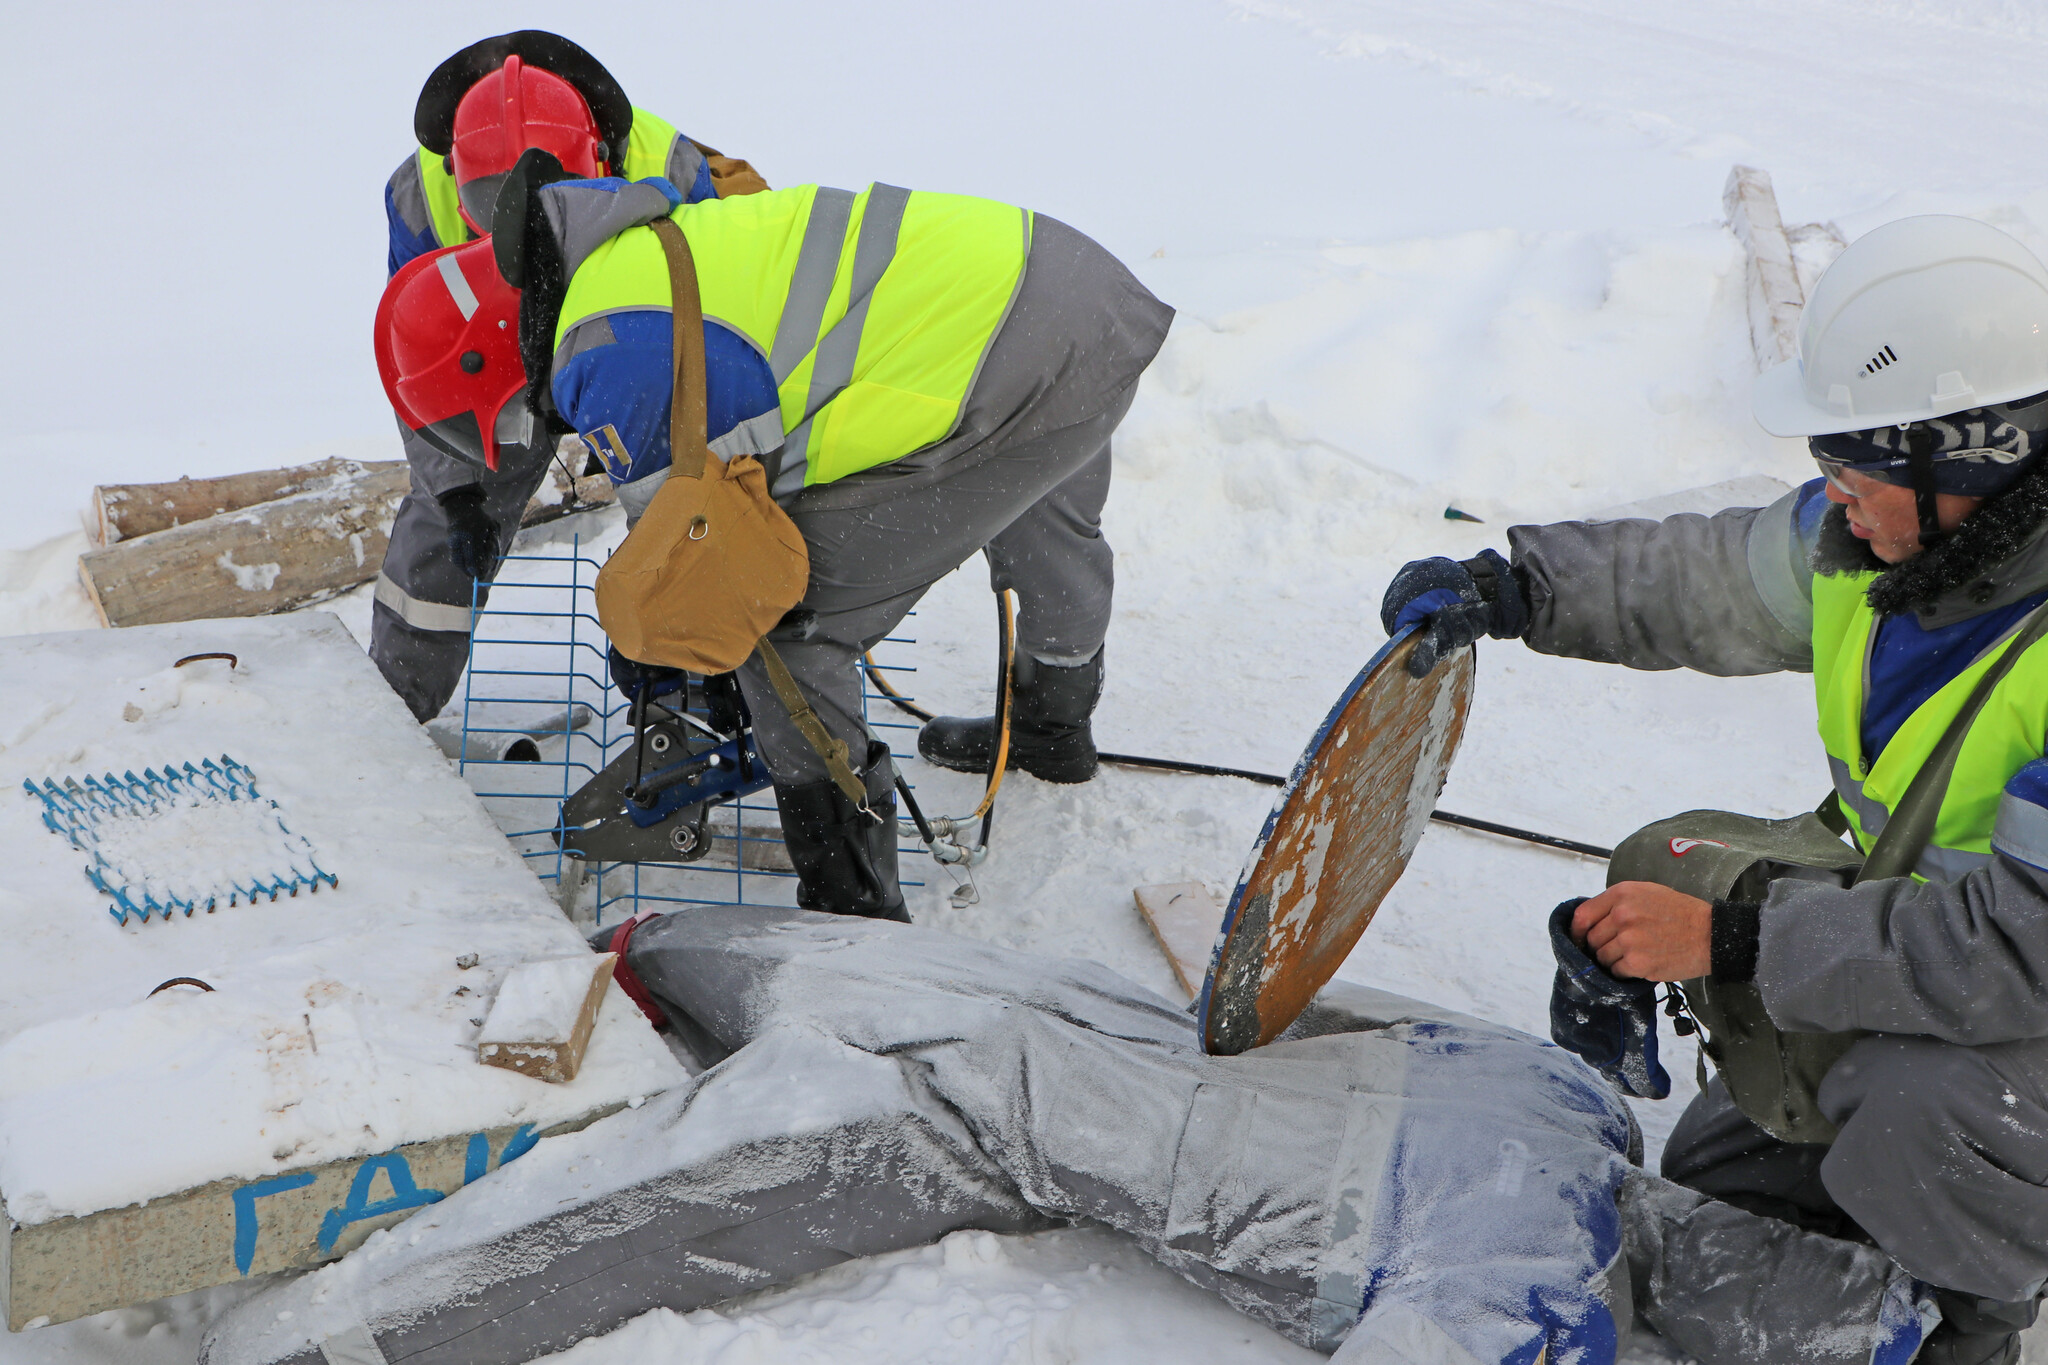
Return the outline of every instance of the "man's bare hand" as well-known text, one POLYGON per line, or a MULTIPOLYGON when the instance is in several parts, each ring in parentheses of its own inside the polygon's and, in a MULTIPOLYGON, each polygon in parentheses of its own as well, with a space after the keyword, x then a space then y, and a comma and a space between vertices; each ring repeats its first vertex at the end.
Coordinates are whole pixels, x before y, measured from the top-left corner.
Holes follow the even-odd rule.
POLYGON ((1574 914, 1571 935, 1614 976, 1662 982, 1680 981, 1708 975, 1711 970, 1711 903, 1652 882, 1621 882, 1583 903, 1574 914))

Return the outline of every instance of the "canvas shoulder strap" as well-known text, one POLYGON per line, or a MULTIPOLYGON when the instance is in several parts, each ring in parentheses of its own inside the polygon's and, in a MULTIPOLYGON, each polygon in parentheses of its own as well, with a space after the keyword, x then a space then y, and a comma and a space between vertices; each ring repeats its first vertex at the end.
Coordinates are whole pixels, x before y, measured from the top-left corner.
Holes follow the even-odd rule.
POLYGON ((831 735, 801 692, 793 676, 772 645, 764 638, 757 647, 772 686, 793 722, 825 763, 834 782, 858 810, 870 815, 865 784, 851 767, 845 742, 831 735))
POLYGON ((701 300, 693 257, 685 235, 672 218, 663 217, 650 224, 660 242, 669 268, 672 314, 674 374, 670 419, 671 477, 701 478, 710 455, 707 442, 708 408, 701 300))
MULTIPOLYGON (((708 407, 701 299, 693 259, 685 235, 672 218, 661 218, 650 224, 663 248, 670 274, 675 369, 670 417, 671 477, 701 478, 711 457, 707 442, 708 407)), ((824 762, 833 781, 858 810, 869 814, 866 786, 850 765, 846 744, 829 733, 773 646, 764 637, 756 646, 775 693, 801 733, 824 762)))
POLYGON ((2048 634, 2048 603, 2044 603, 2025 618, 2011 643, 1983 675, 1894 810, 1857 875, 1856 883, 1910 874, 1931 840, 1960 752, 1971 727, 1993 691, 2026 651, 2048 634))

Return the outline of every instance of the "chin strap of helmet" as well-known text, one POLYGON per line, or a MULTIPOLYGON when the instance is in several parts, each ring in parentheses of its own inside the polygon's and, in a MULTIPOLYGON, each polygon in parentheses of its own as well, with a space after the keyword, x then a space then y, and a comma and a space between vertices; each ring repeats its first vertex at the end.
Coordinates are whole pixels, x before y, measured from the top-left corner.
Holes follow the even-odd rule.
POLYGON ((1940 527, 1935 482, 1935 450, 1941 438, 1924 423, 1911 423, 1902 430, 1914 493, 1919 525, 1919 543, 1923 550, 1929 548, 1943 537, 1944 533, 1940 527))

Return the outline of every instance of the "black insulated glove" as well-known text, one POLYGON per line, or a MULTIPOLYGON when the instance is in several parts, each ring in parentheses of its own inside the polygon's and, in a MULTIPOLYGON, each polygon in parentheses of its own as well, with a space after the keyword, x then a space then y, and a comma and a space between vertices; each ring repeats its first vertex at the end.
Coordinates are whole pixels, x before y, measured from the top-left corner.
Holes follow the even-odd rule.
POLYGON ((473 484, 451 489, 438 495, 436 500, 444 512, 447 528, 447 543, 453 561, 474 580, 486 582, 493 578, 499 563, 500 525, 484 509, 485 493, 481 485, 473 484))
POLYGON ((1381 621, 1389 636, 1410 625, 1419 625, 1421 634, 1408 666, 1411 676, 1426 677, 1442 659, 1473 643, 1483 634, 1499 639, 1520 639, 1527 631, 1531 615, 1522 583, 1504 557, 1489 548, 1473 559, 1458 563, 1442 557, 1413 561, 1401 568, 1389 585, 1381 606, 1381 621))
POLYGON ((1572 917, 1585 898, 1577 898, 1560 904, 1553 912, 1548 925, 1557 966, 1550 1008, 1552 1041, 1582 1058, 1625 1094, 1646 1099, 1663 1099, 1670 1094, 1670 1078, 1658 1059, 1655 985, 1649 981, 1614 977, 1570 938, 1572 917))

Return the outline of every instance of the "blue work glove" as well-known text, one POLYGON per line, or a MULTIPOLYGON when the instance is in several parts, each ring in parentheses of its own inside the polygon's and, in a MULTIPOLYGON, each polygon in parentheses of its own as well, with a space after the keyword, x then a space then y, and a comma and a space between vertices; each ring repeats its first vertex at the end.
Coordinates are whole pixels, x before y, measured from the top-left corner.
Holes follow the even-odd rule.
POLYGON ((1421 626, 1420 638, 1408 665, 1411 676, 1426 677, 1440 661, 1474 642, 1483 634, 1499 639, 1519 639, 1528 631, 1530 611, 1520 582, 1506 559, 1490 548, 1473 559, 1461 563, 1440 557, 1410 562, 1399 571, 1389 585, 1381 606, 1382 624, 1390 636, 1409 625, 1421 626))
POLYGON ((686 686, 687 678, 684 670, 661 665, 641 663, 627 658, 613 646, 607 646, 607 663, 613 685, 630 700, 649 700, 678 692, 686 686))
POLYGON ((1550 916, 1549 929, 1557 964, 1550 1009, 1552 1039, 1584 1060, 1626 1094, 1645 1099, 1663 1099, 1670 1094, 1670 1078, 1658 1059, 1655 986, 1651 981, 1615 978, 1571 939, 1572 916, 1586 898, 1576 898, 1559 905, 1550 916))
POLYGON ((444 512, 447 530, 447 544, 454 562, 473 579, 486 583, 493 577, 498 566, 501 527, 484 509, 485 493, 481 485, 473 484, 450 489, 438 495, 436 500, 444 512))

